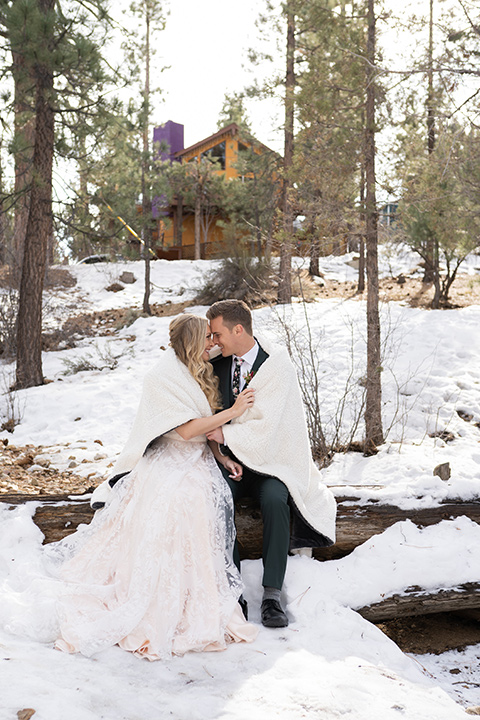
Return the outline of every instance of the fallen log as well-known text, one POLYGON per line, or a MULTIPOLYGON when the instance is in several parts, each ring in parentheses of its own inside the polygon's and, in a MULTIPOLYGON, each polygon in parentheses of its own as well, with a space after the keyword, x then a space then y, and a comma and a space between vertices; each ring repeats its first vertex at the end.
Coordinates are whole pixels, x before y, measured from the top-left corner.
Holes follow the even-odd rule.
MULTIPOLYGON (((373 503, 366 505, 354 504, 355 498, 338 498, 337 533, 337 542, 333 547, 314 549, 314 556, 320 560, 338 559, 347 555, 364 542, 397 522, 408 519, 421 527, 433 525, 445 519, 451 519, 464 515, 480 524, 480 501, 466 503, 459 501, 445 503, 437 507, 414 510, 403 510, 394 506, 373 503)), ((61 539, 75 530, 80 523, 89 523, 93 515, 87 496, 59 495, 34 495, 10 494, 0 496, 0 502, 15 505, 33 501, 39 504, 33 519, 45 535, 45 543, 61 539)), ((261 557, 262 539, 262 524, 260 510, 250 499, 246 498, 237 503, 236 514, 237 533, 242 558, 256 559, 261 557)))
POLYGON ((425 527, 437 524, 443 520, 454 519, 461 516, 466 516, 480 525, 480 499, 466 503, 461 500, 454 500, 443 503, 436 507, 404 510, 396 506, 371 503, 359 506, 357 497, 338 497, 337 532, 337 541, 331 548, 315 549, 314 556, 318 559, 323 560, 338 559, 349 554, 357 547, 375 535, 380 534, 389 527, 400 521, 410 520, 419 527, 425 527))
POLYGON ((59 540, 75 531, 80 524, 89 524, 94 513, 90 506, 88 497, 69 495, 44 495, 6 494, 0 496, 0 502, 13 506, 30 502, 35 502, 38 506, 33 517, 34 522, 38 526, 45 536, 43 543, 45 544, 59 540))
MULTIPOLYGON (((352 503, 353 498, 338 498, 337 543, 331 548, 315 549, 314 557, 320 560, 340 558, 348 554, 359 545, 399 521, 409 519, 419 526, 433 525, 445 519, 450 519, 464 515, 480 524, 480 502, 449 502, 434 508, 406 511, 393 506, 373 504, 359 506, 352 503)), ((363 617, 372 622, 381 622, 388 619, 442 612, 480 609, 480 583, 468 583, 455 588, 426 591, 417 587, 413 587, 380 602, 357 610, 363 617)), ((38 504, 33 519, 45 536, 44 543, 56 541, 72 533, 82 523, 90 523, 94 513, 89 504, 88 496, 56 495, 33 495, 12 494, 0 496, 0 502, 13 506, 31 501, 38 504)), ((237 528, 241 557, 255 559, 261 557, 261 545, 262 527, 260 511, 248 498, 237 503, 237 528)))
POLYGON ((409 587, 402 593, 394 595, 374 604, 355 610, 366 619, 374 623, 410 616, 415 616, 445 612, 470 611, 480 608, 480 583, 466 583, 454 588, 445 588, 428 591, 417 586, 409 587))

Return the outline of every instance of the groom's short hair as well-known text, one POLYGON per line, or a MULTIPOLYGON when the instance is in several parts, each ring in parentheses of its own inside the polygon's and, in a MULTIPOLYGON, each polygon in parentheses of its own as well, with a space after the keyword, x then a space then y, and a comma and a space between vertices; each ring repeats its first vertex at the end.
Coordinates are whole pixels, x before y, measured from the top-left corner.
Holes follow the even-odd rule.
POLYGON ((245 330, 249 335, 253 335, 251 312, 245 302, 233 299, 228 299, 215 302, 208 310, 206 315, 209 320, 222 317, 224 324, 231 330, 236 324, 241 324, 245 330))

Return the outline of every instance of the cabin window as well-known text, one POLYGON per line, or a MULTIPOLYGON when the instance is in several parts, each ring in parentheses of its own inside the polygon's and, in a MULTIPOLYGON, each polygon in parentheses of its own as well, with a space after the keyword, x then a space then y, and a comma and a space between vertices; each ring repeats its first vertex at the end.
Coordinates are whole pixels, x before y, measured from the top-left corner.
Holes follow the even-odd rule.
POLYGON ((225 171, 225 163, 226 145, 225 141, 224 141, 202 153, 202 157, 205 157, 218 162, 221 169, 225 171))

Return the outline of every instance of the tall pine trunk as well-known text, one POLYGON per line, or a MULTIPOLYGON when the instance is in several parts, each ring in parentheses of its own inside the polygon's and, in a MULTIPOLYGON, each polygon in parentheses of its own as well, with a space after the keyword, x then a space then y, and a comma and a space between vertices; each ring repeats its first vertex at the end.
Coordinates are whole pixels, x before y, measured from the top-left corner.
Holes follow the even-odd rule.
MULTIPOLYGON (((365 289, 365 236, 363 231, 359 238, 359 259, 358 278, 357 293, 363 293, 365 289)), ((365 146, 363 149, 364 158, 360 170, 360 198, 359 196, 361 211, 360 217, 361 219, 361 226, 365 227, 366 222, 365 211, 365 146)), ((364 122, 364 114, 362 111, 362 122, 364 122)))
MULTIPOLYGON (((20 286, 17 339, 17 357, 16 380, 19 389, 43 384, 41 348, 42 314, 42 299, 48 243, 52 232, 52 173, 54 142, 54 113, 51 105, 53 92, 53 72, 45 65, 39 64, 33 67, 33 75, 35 79, 35 136, 33 154, 30 202, 26 230, 20 286)), ((46 14, 54 9, 55 0, 39 0, 39 8, 46 14)))
POLYGON ((202 203, 202 186, 199 181, 196 190, 194 216, 194 259, 196 260, 201 259, 201 225, 202 203))
POLYGON ((143 140, 142 179, 141 177, 142 190, 143 239, 144 243, 143 249, 144 255, 144 287, 143 312, 148 315, 151 315, 150 301, 150 256, 152 240, 152 201, 150 195, 150 191, 149 178, 150 174, 149 141, 150 97, 150 20, 149 9, 147 6, 146 13, 146 33, 145 66, 144 109, 143 140))
POLYGON ((285 110, 284 147, 284 167, 282 203, 283 207, 283 229, 280 250, 280 270, 277 299, 281 303, 291 303, 291 271, 293 227, 293 214, 290 193, 291 182, 290 177, 293 160, 294 116, 294 102, 295 80, 294 65, 295 43, 295 14, 287 1, 287 57, 286 80, 285 110))
MULTIPOLYGON (((429 157, 433 155, 435 147, 435 122, 434 99, 433 76, 433 0, 430 0, 429 29, 428 68, 427 81, 428 85, 427 90, 427 149, 429 157)), ((424 258, 425 266, 422 282, 427 283, 435 283, 436 292, 435 297, 439 294, 439 278, 437 258, 438 254, 437 242, 434 234, 429 234, 427 238, 424 258)), ((433 307, 438 307, 438 303, 433 307)))
POLYGON ((379 299, 378 266, 378 236, 375 179, 375 104, 376 100, 375 83, 375 23, 374 0, 368 0, 368 22, 366 76, 366 119, 365 152, 366 210, 366 244, 367 256, 366 260, 367 280, 367 370, 365 423, 366 429, 365 444, 366 450, 383 442, 383 434, 381 410, 381 375, 379 299))
POLYGON ((34 99, 33 88, 35 82, 30 69, 26 64, 24 58, 19 52, 12 50, 14 86, 14 125, 16 149, 15 154, 15 179, 14 183, 15 201, 13 239, 10 257, 6 259, 12 267, 14 279, 19 282, 22 263, 30 200, 30 186, 32 174, 32 162, 35 131, 35 115, 32 107, 34 99))

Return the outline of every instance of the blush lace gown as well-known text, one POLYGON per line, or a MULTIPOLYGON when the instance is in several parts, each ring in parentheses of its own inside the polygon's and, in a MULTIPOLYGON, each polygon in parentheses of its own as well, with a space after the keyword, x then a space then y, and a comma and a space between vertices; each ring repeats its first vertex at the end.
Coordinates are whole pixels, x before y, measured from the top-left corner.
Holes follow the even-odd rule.
POLYGON ((114 486, 110 503, 95 514, 91 523, 61 541, 43 548, 47 578, 38 577, 17 596, 23 604, 24 618, 11 616, 10 630, 56 641, 54 646, 66 652, 79 652, 88 656, 115 644, 142 657, 154 660, 189 651, 223 650, 229 642, 253 641, 258 629, 245 621, 237 601, 242 591, 241 578, 231 559, 235 534, 233 504, 230 491, 203 437, 184 442, 174 430, 155 441, 133 470, 114 486), (28 619, 29 603, 35 615, 28 619))

